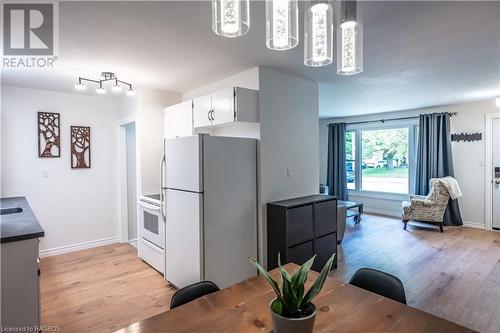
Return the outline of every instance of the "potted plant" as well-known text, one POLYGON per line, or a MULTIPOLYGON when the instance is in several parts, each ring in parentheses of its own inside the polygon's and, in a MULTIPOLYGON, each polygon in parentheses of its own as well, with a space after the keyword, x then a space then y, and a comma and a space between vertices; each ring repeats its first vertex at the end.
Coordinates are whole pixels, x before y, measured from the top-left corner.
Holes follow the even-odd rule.
POLYGON ((255 258, 250 258, 250 260, 271 285, 277 297, 270 302, 270 309, 273 328, 275 333, 312 333, 317 310, 312 301, 321 290, 331 268, 334 260, 335 254, 333 254, 326 263, 320 274, 307 292, 305 292, 305 285, 307 277, 315 258, 315 255, 305 263, 291 275, 281 266, 280 258, 278 254, 278 263, 280 274, 280 285, 274 280, 267 270, 260 265, 255 258))

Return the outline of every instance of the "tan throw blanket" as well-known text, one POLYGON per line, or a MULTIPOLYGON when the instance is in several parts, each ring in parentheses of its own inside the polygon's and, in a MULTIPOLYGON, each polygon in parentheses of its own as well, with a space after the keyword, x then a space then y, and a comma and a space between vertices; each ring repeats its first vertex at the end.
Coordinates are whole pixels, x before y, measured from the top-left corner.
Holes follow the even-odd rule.
POLYGON ((447 189, 452 199, 456 199, 462 196, 463 195, 461 191, 458 183, 457 180, 452 177, 446 177, 440 179, 440 180, 444 185, 447 189))

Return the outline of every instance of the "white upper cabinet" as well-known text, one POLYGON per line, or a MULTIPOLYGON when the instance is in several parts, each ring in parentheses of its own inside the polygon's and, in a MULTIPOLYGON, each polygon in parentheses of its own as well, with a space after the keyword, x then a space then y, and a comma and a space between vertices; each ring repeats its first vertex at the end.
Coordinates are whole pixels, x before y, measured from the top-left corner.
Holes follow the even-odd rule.
POLYGON ((193 122, 195 128, 200 127, 212 126, 212 95, 207 95, 193 99, 193 122))
POLYGON ((184 102, 167 107, 164 110, 164 137, 170 139, 170 138, 190 136, 193 135, 193 122, 192 101, 190 100, 184 102))
POLYGON ((208 95, 193 99, 194 128, 212 126, 217 126, 237 122, 259 122, 258 107, 258 91, 239 87, 235 87, 215 92, 215 93, 208 95))
POLYGON ((217 91, 212 96, 212 100, 213 110, 212 115, 213 125, 218 125, 226 123, 234 122, 235 120, 234 100, 233 98, 234 92, 233 88, 217 91))

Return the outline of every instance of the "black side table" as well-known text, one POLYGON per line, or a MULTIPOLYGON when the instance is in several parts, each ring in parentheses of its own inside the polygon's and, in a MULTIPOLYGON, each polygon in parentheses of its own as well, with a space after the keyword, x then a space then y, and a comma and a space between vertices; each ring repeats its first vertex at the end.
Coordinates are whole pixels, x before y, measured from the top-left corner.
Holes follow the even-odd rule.
POLYGON ((356 224, 360 223, 361 219, 361 215, 363 214, 363 203, 358 202, 344 201, 338 201, 338 204, 346 206, 347 210, 346 218, 348 218, 353 217, 356 224))

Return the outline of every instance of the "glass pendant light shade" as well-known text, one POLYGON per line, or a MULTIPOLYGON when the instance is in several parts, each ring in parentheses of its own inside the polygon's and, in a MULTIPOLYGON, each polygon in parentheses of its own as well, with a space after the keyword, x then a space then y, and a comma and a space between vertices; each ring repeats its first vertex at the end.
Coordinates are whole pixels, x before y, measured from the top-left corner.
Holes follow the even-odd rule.
POLYGON ((331 64, 333 60, 333 9, 330 1, 310 1, 305 11, 304 42, 304 64, 307 66, 317 67, 331 64))
POLYGON ((298 4, 297 0, 266 0, 266 45, 269 49, 276 50, 286 50, 294 48, 299 43, 298 30, 298 4))
POLYGON ((363 71, 363 32, 362 25, 357 14, 357 6, 355 1, 340 1, 340 19, 339 21, 340 25, 337 31, 337 74, 342 75, 352 75, 357 74, 363 71))
POLYGON ((249 0, 212 0, 212 30, 218 35, 226 37, 238 37, 247 33, 250 28, 250 15, 249 0))

